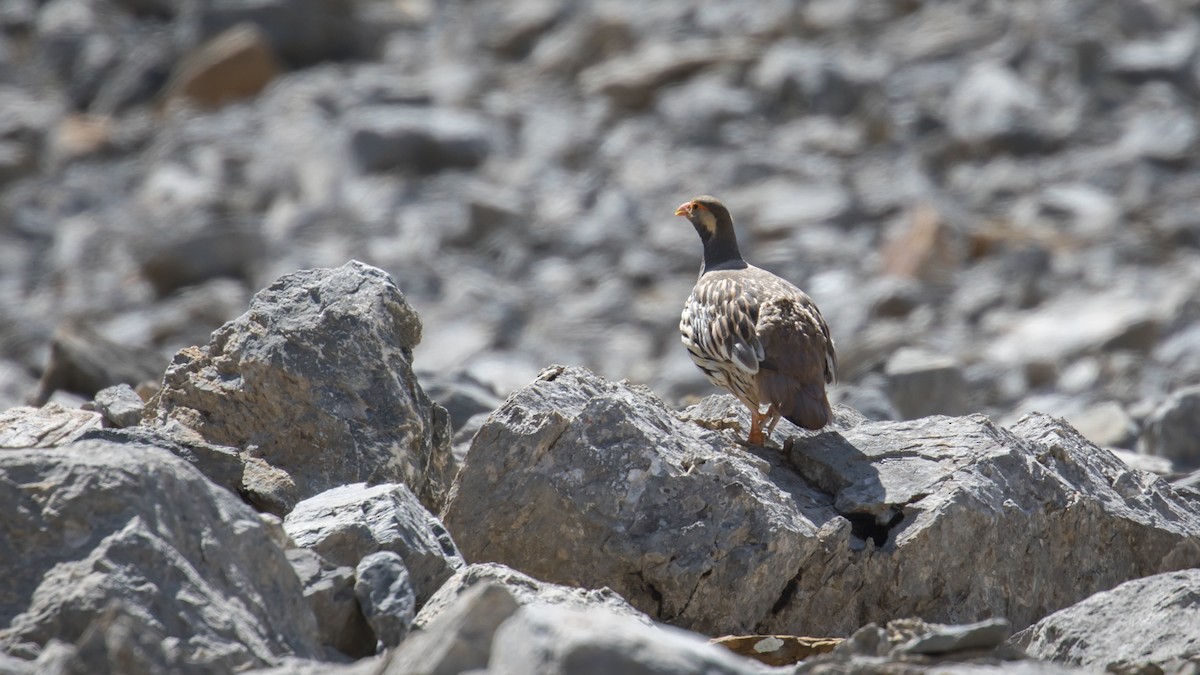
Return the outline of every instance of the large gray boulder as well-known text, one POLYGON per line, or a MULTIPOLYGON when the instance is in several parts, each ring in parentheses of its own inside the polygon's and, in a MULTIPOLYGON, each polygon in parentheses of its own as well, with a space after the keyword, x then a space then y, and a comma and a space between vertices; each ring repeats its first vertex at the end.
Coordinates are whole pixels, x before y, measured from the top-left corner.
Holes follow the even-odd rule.
POLYGON ((213 672, 276 664, 285 656, 319 656, 315 620, 304 600, 300 583, 269 529, 257 514, 228 491, 218 488, 188 463, 160 449, 92 440, 60 448, 0 451, 0 626, 0 652, 32 660, 54 639, 86 648, 85 634, 105 636, 104 625, 127 625, 134 634, 153 635, 160 651, 151 662, 162 672, 213 672))
POLYGON ((1182 665, 1200 663, 1200 569, 1188 569, 1129 581, 1047 616, 1014 637, 1013 642, 1035 657, 1107 672, 1189 672, 1182 665))
POLYGON ((913 614, 944 623, 965 623, 1004 615, 1018 630, 1055 610, 1129 579, 1200 563, 1200 515, 1164 481, 1129 468, 1055 419, 1034 415, 1007 430, 982 417, 934 417, 905 422, 864 422, 840 409, 830 430, 813 434, 781 422, 771 441, 777 448, 745 448, 738 443, 746 423, 744 408, 726 396, 679 416, 643 388, 606 381, 580 368, 554 368, 514 395, 480 428, 449 498, 444 519, 469 561, 498 561, 544 581, 588 588, 611 587, 637 608, 662 621, 709 634, 756 633, 846 635, 869 622, 913 614), (1078 542, 1106 541, 1103 556, 1078 542))
POLYGON ((445 581, 466 565, 454 542, 440 521, 423 507, 407 486, 396 484, 385 484, 369 487, 363 484, 352 484, 327 491, 298 504, 284 521, 284 529, 298 546, 312 549, 332 563, 356 568, 365 557, 381 551, 389 551, 399 555, 408 571, 415 591, 418 607, 424 604, 445 581))
POLYGON ((437 509, 453 475, 448 416, 423 393, 412 372, 412 350, 421 338, 421 321, 385 272, 358 262, 351 262, 339 268, 306 270, 286 275, 255 295, 247 312, 215 331, 207 347, 180 350, 164 376, 162 391, 148 403, 147 416, 159 424, 175 420, 198 431, 209 442, 241 448, 248 456, 244 490, 259 507, 282 516, 302 499, 338 485, 355 482, 404 482, 431 508, 437 509))
POLYGON ((545 370, 536 382, 514 394, 478 431, 442 516, 468 560, 500 562, 544 581, 586 588, 609 587, 658 620, 706 632, 749 632, 781 597, 787 585, 822 536, 820 524, 836 515, 823 504, 828 498, 798 481, 780 486, 771 480, 767 463, 755 455, 729 447, 729 441, 716 432, 681 419, 645 388, 609 382, 583 369, 558 367, 545 370), (805 516, 805 509, 815 510, 822 516, 805 516))

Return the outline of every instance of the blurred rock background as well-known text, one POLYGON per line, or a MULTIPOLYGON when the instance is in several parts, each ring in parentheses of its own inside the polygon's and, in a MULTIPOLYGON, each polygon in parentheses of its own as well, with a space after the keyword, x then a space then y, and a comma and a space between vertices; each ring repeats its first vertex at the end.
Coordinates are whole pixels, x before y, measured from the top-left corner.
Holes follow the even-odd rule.
POLYGON ((731 205, 748 259, 805 287, 822 307, 842 355, 842 383, 834 396, 877 419, 981 411, 1009 423, 1032 409, 1064 416, 1100 445, 1160 454, 1159 471, 1181 471, 1200 462, 1193 432, 1200 367, 1200 169, 1195 159, 1200 88, 1200 10, 1186 0, 1019 0, 1011 2, 836 0, 736 2, 319 0, 2 0, 0 9, 0 408, 46 399, 84 402, 103 386, 161 372, 171 355, 245 310, 250 294, 286 272, 360 259, 390 272, 426 326, 415 358, 423 386, 450 408, 456 429, 551 363, 582 364, 609 378, 645 383, 670 402, 712 392, 677 341, 677 316, 698 269, 699 242, 673 207, 697 193, 714 193, 731 205))

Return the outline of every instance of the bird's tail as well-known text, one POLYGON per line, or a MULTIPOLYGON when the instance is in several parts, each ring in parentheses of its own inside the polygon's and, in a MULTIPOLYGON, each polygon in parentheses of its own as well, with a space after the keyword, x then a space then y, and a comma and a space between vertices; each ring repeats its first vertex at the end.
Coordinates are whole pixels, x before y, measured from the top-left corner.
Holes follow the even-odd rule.
POLYGON ((824 427, 832 418, 832 410, 824 386, 820 384, 812 384, 799 387, 787 401, 777 409, 787 419, 798 426, 806 429, 815 430, 824 427))

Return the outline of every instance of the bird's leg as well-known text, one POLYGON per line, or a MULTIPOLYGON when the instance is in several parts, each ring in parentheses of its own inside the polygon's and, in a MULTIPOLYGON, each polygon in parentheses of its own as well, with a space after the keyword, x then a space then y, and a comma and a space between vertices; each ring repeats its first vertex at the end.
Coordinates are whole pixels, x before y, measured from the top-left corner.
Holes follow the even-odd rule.
POLYGON ((766 424, 765 434, 768 438, 772 434, 777 424, 781 418, 781 414, 773 403, 768 409, 764 417, 766 424))
POLYGON ((761 446, 765 444, 765 439, 761 427, 765 417, 759 413, 756 407, 751 409, 751 426, 747 443, 753 445, 761 446))

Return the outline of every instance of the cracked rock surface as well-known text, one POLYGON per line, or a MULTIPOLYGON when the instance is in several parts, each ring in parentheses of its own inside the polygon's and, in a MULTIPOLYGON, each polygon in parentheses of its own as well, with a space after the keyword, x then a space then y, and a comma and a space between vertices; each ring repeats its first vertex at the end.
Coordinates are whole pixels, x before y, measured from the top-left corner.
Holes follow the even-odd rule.
POLYGON ((609 586, 656 619, 708 634, 743 632, 846 635, 864 624, 912 614, 948 624, 1006 616, 1018 630, 1055 610, 1132 578, 1200 564, 1200 515, 1167 482, 1130 468, 1052 417, 1034 415, 1007 429, 982 416, 925 418, 906 422, 864 422, 845 412, 831 430, 812 434, 781 423, 771 441, 788 449, 741 447, 734 428, 745 417, 731 397, 717 397, 680 416, 642 387, 607 381, 583 369, 554 367, 512 397, 480 428, 450 495, 444 518, 468 560, 499 562, 546 581, 590 588, 609 586), (1105 555, 1099 556, 1085 542, 1105 542, 1105 555))

